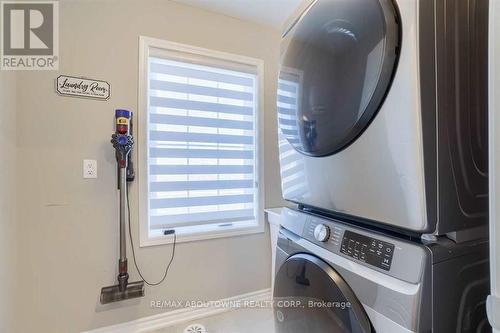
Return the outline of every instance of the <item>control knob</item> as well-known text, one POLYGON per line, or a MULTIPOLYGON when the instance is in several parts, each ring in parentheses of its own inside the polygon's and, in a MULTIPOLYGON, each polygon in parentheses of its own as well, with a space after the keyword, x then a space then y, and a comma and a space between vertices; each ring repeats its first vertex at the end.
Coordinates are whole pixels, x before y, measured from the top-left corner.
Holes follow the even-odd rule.
POLYGON ((315 227, 314 232, 314 236, 316 240, 321 242, 325 242, 329 239, 330 235, 330 229, 327 225, 323 224, 319 224, 315 227))

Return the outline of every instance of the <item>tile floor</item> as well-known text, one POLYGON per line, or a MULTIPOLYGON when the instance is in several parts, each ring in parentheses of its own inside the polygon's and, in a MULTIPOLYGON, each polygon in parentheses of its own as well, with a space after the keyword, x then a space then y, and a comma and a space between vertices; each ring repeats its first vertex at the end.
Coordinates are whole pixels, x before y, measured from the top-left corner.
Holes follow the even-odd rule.
POLYGON ((274 333, 274 321, 272 309, 265 308, 263 309, 242 309, 234 310, 216 315, 198 319, 193 321, 179 324, 161 329, 151 333, 274 333), (197 324, 202 325, 202 327, 195 325, 197 324))

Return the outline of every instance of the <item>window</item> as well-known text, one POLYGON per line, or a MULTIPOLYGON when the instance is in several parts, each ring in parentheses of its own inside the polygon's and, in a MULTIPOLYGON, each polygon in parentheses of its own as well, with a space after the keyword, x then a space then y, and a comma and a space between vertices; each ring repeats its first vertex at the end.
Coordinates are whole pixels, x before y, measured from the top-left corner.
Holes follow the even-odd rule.
POLYGON ((210 238, 263 231, 262 204, 262 194, 259 188, 261 171, 259 161, 260 146, 259 103, 263 65, 259 60, 147 38, 141 37, 140 70, 139 155, 141 245, 153 245, 167 242, 171 238, 163 236, 163 230, 175 228, 180 241, 210 238))

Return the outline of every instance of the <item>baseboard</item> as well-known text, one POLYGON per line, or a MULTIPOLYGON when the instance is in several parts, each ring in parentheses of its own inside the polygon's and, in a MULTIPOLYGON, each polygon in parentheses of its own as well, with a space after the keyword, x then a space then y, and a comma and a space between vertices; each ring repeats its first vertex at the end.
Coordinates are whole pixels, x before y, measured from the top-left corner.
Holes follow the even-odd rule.
MULTIPOLYGON (((160 329, 177 324, 190 321, 209 316, 231 311, 231 308, 225 307, 219 307, 197 308, 193 307, 191 308, 184 308, 177 310, 170 311, 156 315, 141 318, 136 320, 83 332, 81 333, 145 333, 160 329)), ((257 291, 219 300, 219 302, 227 303, 236 302, 242 302, 263 301, 271 299, 271 289, 265 289, 257 291)))

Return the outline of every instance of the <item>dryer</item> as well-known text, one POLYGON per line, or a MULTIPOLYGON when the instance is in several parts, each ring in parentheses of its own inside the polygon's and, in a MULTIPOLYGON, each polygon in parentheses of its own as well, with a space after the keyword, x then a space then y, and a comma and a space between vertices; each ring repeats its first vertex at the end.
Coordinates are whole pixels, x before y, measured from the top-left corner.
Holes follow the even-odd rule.
POLYGON ((280 159, 283 197, 311 211, 377 225, 403 233, 449 235, 456 238, 457 231, 479 229, 487 224, 488 187, 487 154, 487 57, 488 0, 446 0, 317 0, 312 3, 283 35, 278 90, 278 115, 280 159))
POLYGON ((488 240, 466 242, 458 244, 445 237, 429 244, 394 237, 364 228, 355 227, 340 221, 306 214, 284 208, 281 219, 282 227, 280 231, 276 253, 276 273, 273 295, 276 333, 330 332, 361 333, 378 332, 384 333, 433 332, 468 332, 485 333, 491 330, 486 317, 485 300, 489 290, 488 240))

